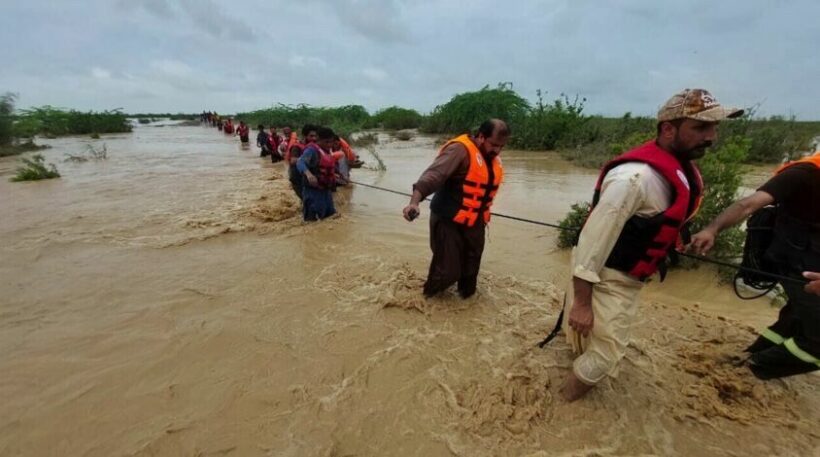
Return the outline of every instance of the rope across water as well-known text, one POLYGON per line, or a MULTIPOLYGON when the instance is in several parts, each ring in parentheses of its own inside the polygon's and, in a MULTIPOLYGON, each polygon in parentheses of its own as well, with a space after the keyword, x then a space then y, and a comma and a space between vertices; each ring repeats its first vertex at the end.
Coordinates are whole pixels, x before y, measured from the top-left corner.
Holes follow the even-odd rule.
MULTIPOLYGON (((798 279, 742 266, 737 264, 682 252, 678 252, 678 255, 698 261, 735 269, 741 271, 745 271, 761 275, 767 276, 782 282, 789 282, 803 286, 809 281, 798 279)), ((491 216, 508 219, 540 226, 543 226, 565 231, 579 231, 580 227, 564 227, 558 224, 551 223, 514 216, 495 212, 491 212, 491 216)), ((402 196, 411 197, 412 195, 408 193, 351 180, 350 182, 357 185, 402 196)))

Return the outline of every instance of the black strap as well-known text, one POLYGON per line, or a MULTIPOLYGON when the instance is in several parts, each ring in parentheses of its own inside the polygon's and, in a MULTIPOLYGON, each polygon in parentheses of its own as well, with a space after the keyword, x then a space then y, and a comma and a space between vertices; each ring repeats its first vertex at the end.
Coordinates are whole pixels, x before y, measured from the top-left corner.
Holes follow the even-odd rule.
POLYGON ((566 293, 564 294, 563 305, 561 311, 559 314, 556 324, 552 331, 548 334, 546 338, 540 342, 537 346, 542 349, 552 340, 560 333, 564 316, 564 312, 566 307, 566 297, 567 299, 566 293))

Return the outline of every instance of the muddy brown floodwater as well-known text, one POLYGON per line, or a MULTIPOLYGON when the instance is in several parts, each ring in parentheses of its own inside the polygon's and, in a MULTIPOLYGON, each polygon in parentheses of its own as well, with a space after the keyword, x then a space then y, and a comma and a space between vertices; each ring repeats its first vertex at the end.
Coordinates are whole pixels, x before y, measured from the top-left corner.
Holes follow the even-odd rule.
MULTIPOLYGON (((419 294, 429 258, 426 206, 420 219, 411 225, 399 217, 405 198, 360 187, 337 192, 341 217, 304 226, 282 168, 266 162, 210 127, 138 126, 132 135, 46 140, 55 147, 44 153, 64 174, 60 180, 10 184, 16 158, 0 161, 0 456, 54 456, 369 456, 624 455, 799 456, 820 455, 818 375, 761 383, 735 364, 740 350, 778 311, 763 300, 743 302, 714 280, 712 270, 674 272, 664 285, 653 283, 644 291, 640 319, 619 378, 605 382, 585 400, 569 405, 560 400, 558 390, 572 357, 560 337, 544 350, 533 347, 553 326, 567 275, 567 253, 554 249, 555 231, 501 219, 492 221, 477 296, 463 302, 453 294, 426 301, 419 294), (105 162, 63 163, 64 155, 106 143, 109 157, 105 162)), ((498 197, 497 211, 550 222, 559 219, 573 202, 588 199, 595 176, 548 153, 505 151, 506 182, 498 197)), ((355 180, 406 191, 435 154, 435 139, 422 137, 403 143, 381 134, 380 152, 388 171, 355 170, 355 180)))

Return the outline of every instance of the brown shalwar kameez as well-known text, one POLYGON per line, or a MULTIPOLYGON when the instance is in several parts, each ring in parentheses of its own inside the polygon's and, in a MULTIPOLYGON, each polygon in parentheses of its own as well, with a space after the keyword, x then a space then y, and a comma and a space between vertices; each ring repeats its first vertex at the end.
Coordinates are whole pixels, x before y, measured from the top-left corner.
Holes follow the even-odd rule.
MULTIPOLYGON (((427 279, 424 286, 424 295, 431 296, 442 291, 457 282, 459 294, 466 298, 475 293, 479 268, 485 240, 485 222, 479 219, 473 227, 456 223, 444 216, 431 212, 430 223, 430 243, 433 254, 427 279)), ((470 162, 466 148, 462 144, 454 143, 445 148, 425 171, 414 185, 414 189, 420 192, 424 199, 435 192, 445 190, 445 184, 461 183, 467 175, 470 162)))

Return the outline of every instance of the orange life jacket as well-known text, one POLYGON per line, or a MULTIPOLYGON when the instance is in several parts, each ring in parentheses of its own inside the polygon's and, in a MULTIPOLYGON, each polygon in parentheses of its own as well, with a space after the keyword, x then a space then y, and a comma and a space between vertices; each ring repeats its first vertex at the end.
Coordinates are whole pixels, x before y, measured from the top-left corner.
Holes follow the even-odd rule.
POLYGON ((285 161, 290 164, 291 154, 291 147, 298 147, 301 151, 305 147, 299 141, 296 132, 291 132, 290 138, 283 140, 286 141, 285 157, 285 161))
POLYGON ((779 174, 787 168, 796 165, 804 163, 809 163, 815 165, 820 170, 820 150, 811 156, 805 157, 801 159, 789 162, 780 166, 775 172, 775 174, 779 174))
POLYGON ((353 151, 348 142, 346 142, 343 138, 339 138, 341 146, 342 151, 343 151, 349 163, 351 163, 357 159, 356 155, 353 151))
POLYGON ((439 155, 451 144, 458 143, 466 148, 470 163, 467 174, 462 182, 458 183, 452 182, 445 183, 445 188, 435 194, 431 203, 431 210, 444 217, 450 218, 457 223, 472 227, 480 218, 486 225, 490 220, 493 200, 503 180, 503 167, 499 157, 494 157, 489 168, 484 157, 469 135, 465 134, 447 142, 440 150, 439 155))

